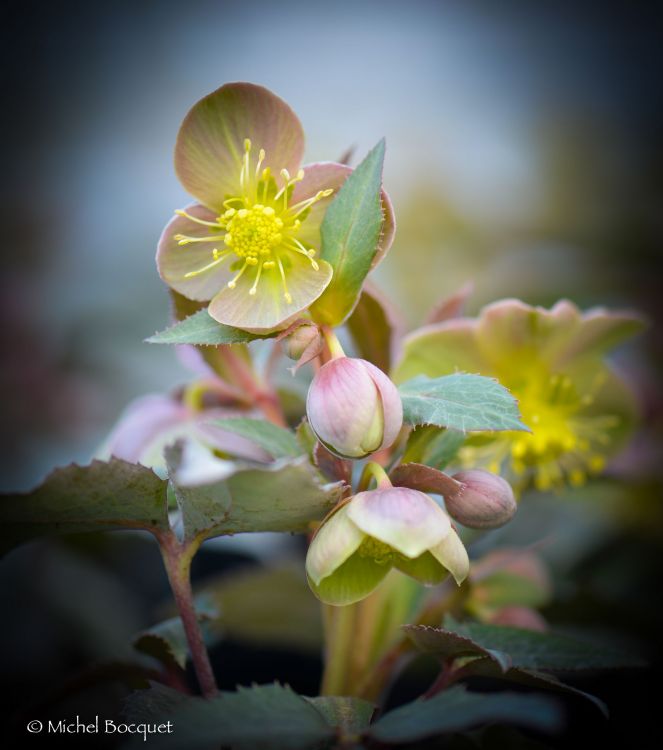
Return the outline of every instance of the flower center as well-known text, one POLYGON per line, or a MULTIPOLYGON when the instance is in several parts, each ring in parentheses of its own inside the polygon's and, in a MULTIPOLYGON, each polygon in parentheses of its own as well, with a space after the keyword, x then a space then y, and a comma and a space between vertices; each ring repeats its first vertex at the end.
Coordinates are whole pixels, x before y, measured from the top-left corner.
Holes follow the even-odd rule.
POLYGON ((278 186, 269 168, 261 168, 267 154, 260 148, 255 166, 251 158, 252 143, 247 138, 239 177, 240 195, 229 197, 223 204, 224 212, 213 221, 206 221, 180 210, 174 212, 198 224, 210 227, 211 236, 195 237, 178 234, 173 237, 183 246, 196 242, 217 244, 211 251, 211 263, 184 275, 186 279, 208 272, 234 255, 237 261, 230 267, 238 271, 227 285, 232 290, 247 270, 255 268, 254 282, 249 291, 250 296, 256 294, 263 272, 279 273, 285 301, 290 304, 292 299, 287 286, 287 271, 290 266, 289 256, 293 253, 305 256, 315 271, 320 268, 314 258, 317 249, 306 245, 297 238, 298 231, 310 212, 311 206, 332 194, 332 189, 318 191, 315 195, 291 205, 291 200, 295 185, 305 177, 302 169, 292 178, 286 169, 280 171, 282 186, 278 186), (225 247, 221 250, 217 249, 221 241, 225 247))
POLYGON ((360 556, 371 559, 379 565, 383 565, 390 564, 393 560, 395 556, 394 551, 389 545, 368 535, 362 542, 358 550, 360 556))

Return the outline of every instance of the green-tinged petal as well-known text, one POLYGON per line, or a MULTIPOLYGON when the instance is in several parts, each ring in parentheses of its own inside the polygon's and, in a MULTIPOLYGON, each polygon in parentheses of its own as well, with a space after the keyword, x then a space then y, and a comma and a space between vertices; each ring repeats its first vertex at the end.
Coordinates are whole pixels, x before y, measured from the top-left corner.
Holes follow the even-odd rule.
POLYGON ((309 307, 322 293, 331 280, 333 270, 326 261, 319 260, 317 271, 311 264, 310 260, 304 256, 294 252, 288 252, 282 259, 288 292, 292 298, 290 302, 285 300, 283 282, 278 268, 272 268, 263 272, 254 296, 249 293, 256 279, 256 267, 248 267, 245 273, 237 280, 235 288, 231 289, 226 286, 214 297, 209 307, 209 313, 214 319, 223 324, 255 332, 265 333, 285 326, 290 320, 309 307))
POLYGON ((491 366, 491 370, 499 375, 502 370, 512 373, 538 362, 549 362, 556 354, 560 347, 574 332, 580 325, 581 316, 577 307, 571 303, 564 300, 558 303, 550 310, 540 307, 533 307, 515 299, 507 299, 492 304, 484 308, 479 316, 476 335, 479 349, 491 366))
POLYGON ((429 552, 425 552, 417 558, 411 559, 400 556, 394 560, 394 564, 399 570, 417 580, 424 585, 436 585, 442 582, 446 577, 448 573, 447 569, 429 552))
POLYGON ((309 585, 316 596, 325 603, 337 606, 345 606, 361 600, 370 594, 380 583, 391 569, 391 564, 379 564, 369 557, 362 556, 359 552, 356 552, 331 574, 316 585, 309 576, 309 585))
POLYGON ((420 375, 436 377, 460 371, 474 373, 486 374, 490 368, 478 347, 476 339, 476 321, 466 318, 458 318, 419 329, 405 339, 403 346, 403 353, 392 374, 392 379, 397 383, 401 383, 420 375))
POLYGON ((459 586, 467 577, 469 573, 470 565, 468 554, 460 538, 452 527, 447 536, 437 545, 430 549, 431 554, 450 572, 459 586))
POLYGON ((407 557, 414 558, 420 556, 423 552, 441 542, 450 531, 450 522, 447 515, 430 497, 418 491, 400 487, 394 487, 358 493, 348 505, 348 517, 366 534, 383 542, 407 557))
POLYGON ((187 190, 203 204, 220 213, 224 199, 241 194, 239 178, 244 151, 245 138, 251 140, 252 150, 257 154, 261 148, 266 152, 262 167, 270 167, 276 178, 284 167, 294 176, 300 164, 304 145, 304 134, 298 118, 286 103, 266 88, 248 83, 231 83, 221 87, 195 104, 186 117, 179 131, 175 152, 175 164, 178 177, 187 190))
MULTIPOLYGON (((318 162, 304 166, 304 179, 296 185, 291 201, 291 205, 310 198, 320 191, 327 189, 334 189, 334 194, 317 202, 310 208, 310 212, 297 233, 297 237, 301 242, 319 249, 321 244, 320 227, 326 210, 352 169, 346 165, 330 162, 318 162)), ((391 246, 395 232, 395 219, 392 203, 386 191, 382 190, 381 197, 384 219, 381 236, 371 267, 377 266, 391 246)))
POLYGON ((341 566, 358 548, 365 537, 364 533, 357 528, 347 516, 347 505, 342 507, 326 519, 318 530, 309 547, 306 560, 306 572, 314 584, 318 585, 322 579, 329 576, 341 566))
MULTIPOLYGON (((232 276, 228 270, 234 258, 232 254, 206 271, 200 271, 214 262, 213 250, 224 251, 225 247, 223 240, 224 232, 196 223, 185 217, 177 215, 166 226, 159 240, 156 259, 160 276, 170 287, 191 300, 204 301, 211 300, 227 283, 232 276), (195 242, 180 246, 174 235, 182 235, 194 238, 212 236, 219 234, 218 242, 195 242), (187 274, 195 273, 187 279, 187 274)), ((217 217, 210 211, 197 203, 185 208, 186 213, 205 221, 212 221, 217 217)))

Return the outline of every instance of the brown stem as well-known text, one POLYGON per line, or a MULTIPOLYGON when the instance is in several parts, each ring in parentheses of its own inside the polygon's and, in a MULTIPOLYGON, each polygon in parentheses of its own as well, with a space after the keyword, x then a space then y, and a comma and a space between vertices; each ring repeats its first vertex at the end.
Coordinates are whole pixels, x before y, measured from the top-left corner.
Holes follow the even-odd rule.
POLYGON ((209 698, 217 694, 218 690, 207 651, 198 622, 195 610, 190 579, 190 568, 191 560, 197 548, 198 543, 181 544, 172 533, 161 535, 159 542, 168 578, 181 619, 201 692, 204 697, 209 698))

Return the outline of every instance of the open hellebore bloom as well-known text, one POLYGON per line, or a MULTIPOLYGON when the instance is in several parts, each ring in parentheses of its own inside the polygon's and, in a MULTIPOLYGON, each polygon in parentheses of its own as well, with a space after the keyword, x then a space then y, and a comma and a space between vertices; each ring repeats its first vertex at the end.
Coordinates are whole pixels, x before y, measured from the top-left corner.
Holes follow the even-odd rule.
POLYGON ((327 362, 316 374, 309 388, 307 399, 307 414, 311 427, 320 441, 332 452, 342 457, 359 459, 389 446, 395 441, 401 428, 403 419, 402 403, 397 388, 383 372, 369 362, 359 358, 338 357, 327 362))
POLYGON ((495 473, 503 472, 520 491, 532 484, 541 491, 569 484, 576 486, 583 484, 588 475, 600 473, 628 433, 633 421, 633 398, 624 383, 605 363, 604 356, 609 349, 641 329, 643 323, 635 314, 594 309, 582 314, 570 301, 561 301, 549 310, 514 300, 504 300, 485 307, 476 319, 458 318, 425 327, 411 335, 405 342, 404 355, 393 377, 398 383, 420 374, 436 377, 462 370, 497 377, 518 399, 523 421, 533 432, 506 432, 470 437, 459 452, 460 464, 469 467, 485 467, 495 473))
POLYGON ((335 510, 323 523, 312 540, 306 559, 306 568, 310 586, 317 597, 327 603, 338 606, 350 604, 364 598, 376 588, 393 566, 426 585, 437 585, 450 573, 459 585, 466 577, 470 568, 466 550, 450 523, 448 516, 434 500, 424 493, 404 487, 388 487, 359 493, 335 510))
MULTIPOLYGON (((333 275, 330 264, 315 257, 320 249, 320 226, 331 197, 352 170, 336 163, 319 163, 300 168, 304 142, 302 126, 289 105, 266 89, 246 82, 226 84, 197 103, 186 116, 179 132, 175 153, 175 167, 181 183, 199 202, 179 211, 163 231, 156 254, 159 273, 167 284, 190 300, 210 301, 209 314, 220 323, 253 331, 270 331, 281 328, 320 297, 333 275)), ((385 232, 376 259, 382 256, 393 236, 393 221, 387 199, 385 232)))

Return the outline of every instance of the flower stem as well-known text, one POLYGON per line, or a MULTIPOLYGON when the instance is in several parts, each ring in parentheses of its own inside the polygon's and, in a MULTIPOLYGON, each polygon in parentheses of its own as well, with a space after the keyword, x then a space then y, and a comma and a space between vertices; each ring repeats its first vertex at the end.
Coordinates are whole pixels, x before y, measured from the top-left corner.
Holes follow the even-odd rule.
POLYGON ((198 622, 195 610, 190 579, 190 570, 191 560, 198 546, 198 543, 181 544, 171 532, 160 537, 159 541, 163 559, 168 578, 181 619, 201 692, 204 697, 209 698, 217 694, 218 690, 207 651, 198 622))
POLYGON ((352 642, 355 625, 356 611, 356 605, 343 606, 339 607, 323 604, 323 617, 326 646, 325 653, 325 665, 320 693, 324 696, 332 696, 347 695, 349 671, 349 664, 353 649, 352 642))
POLYGON ((346 355, 336 335, 331 327, 323 326, 320 329, 327 345, 332 359, 341 358, 345 357, 346 355))
POLYGON ((376 479, 377 487, 381 489, 392 487, 392 484, 383 467, 375 462, 368 462, 364 467, 358 486, 358 491, 364 491, 368 489, 371 479, 376 479))

